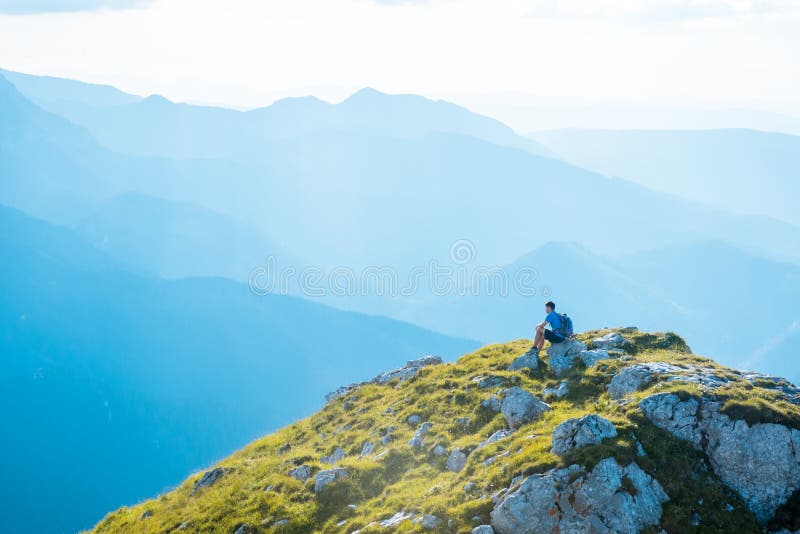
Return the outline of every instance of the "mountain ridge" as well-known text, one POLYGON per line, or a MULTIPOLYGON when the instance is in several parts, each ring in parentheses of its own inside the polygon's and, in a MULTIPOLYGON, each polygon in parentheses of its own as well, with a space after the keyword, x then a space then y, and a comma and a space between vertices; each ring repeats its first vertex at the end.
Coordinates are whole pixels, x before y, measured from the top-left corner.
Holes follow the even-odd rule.
POLYGON ((330 395, 324 410, 258 440, 161 497, 110 513, 92 532, 211 531, 245 533, 274 532, 411 532, 537 534, 592 527, 601 532, 687 532, 701 527, 706 532, 773 532, 798 528, 800 513, 792 504, 799 496, 800 480, 788 473, 800 473, 800 455, 790 443, 800 438, 800 389, 780 378, 730 370, 693 354, 676 334, 639 332, 635 327, 587 332, 538 356, 527 352, 530 340, 485 346, 449 365, 430 359, 378 375, 373 381, 341 388, 330 395), (790 470, 779 476, 772 466, 790 470))

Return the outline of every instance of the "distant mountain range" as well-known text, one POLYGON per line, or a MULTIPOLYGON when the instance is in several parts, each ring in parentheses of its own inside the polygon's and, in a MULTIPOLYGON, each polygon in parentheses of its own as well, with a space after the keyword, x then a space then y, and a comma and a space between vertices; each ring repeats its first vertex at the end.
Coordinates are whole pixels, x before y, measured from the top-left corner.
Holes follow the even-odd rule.
POLYGON ((0 348, 7 357, 2 403, 6 426, 16 431, 0 448, 10 482, 0 487, 0 530, 58 532, 86 526, 103 511, 148 496, 276 425, 311 412, 325 391, 431 351, 449 357, 490 341, 528 336, 541 317, 542 300, 553 299, 574 318, 578 329, 633 324, 647 330, 674 328, 684 333, 694 350, 724 362, 800 379, 795 361, 800 320, 795 304, 800 293, 800 228, 792 220, 793 138, 755 132, 706 132, 630 138, 632 171, 621 172, 626 141, 615 140, 597 166, 570 154, 550 136, 532 142, 498 122, 449 103, 364 89, 338 105, 305 96, 247 112, 175 103, 158 96, 143 98, 108 87, 2 71, 0 77, 0 205, 2 266, 0 348), (389 269, 402 279, 432 260, 453 268, 453 243, 469 243, 473 255, 458 267, 498 271, 509 280, 522 269, 535 269, 534 295, 438 295, 424 282, 410 295, 311 296, 292 283, 291 296, 255 294, 243 283, 269 256, 294 269, 389 269), (48 518, 25 505, 48 502, 48 518), (711 185, 707 192, 690 184, 702 181, 711 185))
POLYGON ((800 226, 800 191, 796 185, 800 180, 800 136, 743 129, 690 130, 663 131, 557 130, 533 133, 532 138, 545 145, 566 161, 612 176, 618 176, 641 184, 650 188, 708 204, 717 208, 773 217, 800 226))
POLYGON ((82 241, 68 229, 52 226, 11 209, 0 206, 0 253, 5 260, 0 272, 0 351, 3 355, 0 406, 6 436, 0 445, 0 468, 4 475, 0 495, 0 532, 74 532, 98 519, 108 508, 147 497, 259 435, 313 411, 322 403, 324 394, 347 381, 369 378, 383 369, 432 352, 449 358, 477 346, 476 342, 446 337, 402 322, 350 313, 291 297, 254 295, 246 286, 219 278, 196 278, 170 282, 127 272, 120 263, 82 241), (39 513, 45 502, 49 513, 39 513))

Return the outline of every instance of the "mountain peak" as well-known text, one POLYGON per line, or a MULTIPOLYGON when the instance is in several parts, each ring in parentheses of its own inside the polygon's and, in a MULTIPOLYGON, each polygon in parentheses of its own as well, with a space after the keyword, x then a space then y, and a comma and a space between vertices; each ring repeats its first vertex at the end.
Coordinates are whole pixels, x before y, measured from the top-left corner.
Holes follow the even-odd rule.
POLYGON ((759 532, 765 524, 780 530, 797 518, 792 496, 800 487, 800 453, 792 443, 800 427, 800 390, 782 379, 727 369, 693 354, 682 339, 673 333, 645 333, 631 327, 587 332, 535 353, 527 340, 487 346, 448 365, 428 356, 331 393, 322 411, 259 440, 205 472, 196 474, 165 496, 111 513, 96 528, 96 532, 162 530, 181 523, 199 531, 222 526, 226 531, 249 532, 265 527, 288 532, 349 532, 393 527, 406 531, 522 533, 566 531, 571 526, 595 522, 608 531, 689 530, 700 521, 713 530, 718 527, 737 532, 759 532), (772 399, 759 410, 748 409, 744 401, 753 396, 772 399))

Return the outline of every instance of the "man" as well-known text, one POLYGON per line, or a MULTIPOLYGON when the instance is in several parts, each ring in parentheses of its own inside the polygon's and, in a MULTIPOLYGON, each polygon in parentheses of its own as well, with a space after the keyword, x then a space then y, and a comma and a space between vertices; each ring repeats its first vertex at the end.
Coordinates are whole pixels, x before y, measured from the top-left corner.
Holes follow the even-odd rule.
POLYGON ((530 351, 536 352, 540 351, 543 347, 545 341, 549 341, 553 344, 562 343, 566 338, 557 332, 562 328, 561 320, 555 310, 555 303, 549 300, 545 305, 545 309, 547 314, 543 322, 536 326, 536 334, 533 346, 530 351))

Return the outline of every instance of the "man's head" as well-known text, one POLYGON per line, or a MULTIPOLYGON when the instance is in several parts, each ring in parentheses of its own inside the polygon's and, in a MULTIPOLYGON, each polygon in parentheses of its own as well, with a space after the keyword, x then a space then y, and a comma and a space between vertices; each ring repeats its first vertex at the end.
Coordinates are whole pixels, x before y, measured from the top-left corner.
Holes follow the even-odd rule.
POLYGON ((554 302, 550 301, 548 301, 545 305, 546 312, 549 313, 553 312, 555 310, 555 306, 554 302))

